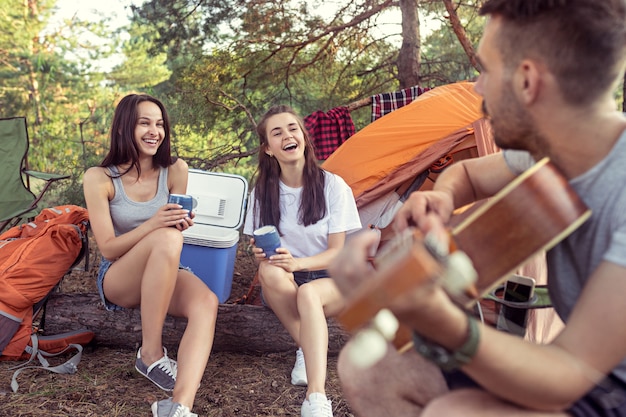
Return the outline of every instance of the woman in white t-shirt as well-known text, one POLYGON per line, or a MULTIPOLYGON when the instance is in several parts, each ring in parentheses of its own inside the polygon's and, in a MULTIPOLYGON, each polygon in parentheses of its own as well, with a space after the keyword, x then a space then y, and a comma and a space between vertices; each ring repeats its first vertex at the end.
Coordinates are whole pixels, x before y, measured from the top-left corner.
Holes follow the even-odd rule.
POLYGON ((341 177, 321 169, 317 162, 312 144, 301 118, 288 106, 281 105, 270 108, 258 123, 257 130, 260 140, 258 168, 243 233, 251 236, 256 228, 267 225, 276 225, 281 237, 281 245, 269 259, 261 248, 254 246, 253 251, 259 266, 259 275, 264 303, 271 308, 299 347, 296 353, 296 362, 291 374, 292 384, 308 386, 301 413, 303 417, 315 416, 332 417, 331 403, 325 396, 328 341, 328 330, 326 318, 337 314, 344 305, 341 294, 325 269, 343 247, 347 233, 361 229, 359 216, 351 189, 341 177))

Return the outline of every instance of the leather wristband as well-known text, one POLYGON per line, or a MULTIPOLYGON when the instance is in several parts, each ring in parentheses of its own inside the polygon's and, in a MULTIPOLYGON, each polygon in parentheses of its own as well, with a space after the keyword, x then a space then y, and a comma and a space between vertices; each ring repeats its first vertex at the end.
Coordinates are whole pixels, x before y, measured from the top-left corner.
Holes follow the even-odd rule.
POLYGON ((456 351, 452 352, 440 345, 426 339, 414 332, 413 333, 413 342, 415 350, 424 357, 437 365, 443 370, 448 372, 458 369, 471 361, 477 351, 480 339, 480 333, 477 320, 468 315, 468 335, 464 344, 456 351))

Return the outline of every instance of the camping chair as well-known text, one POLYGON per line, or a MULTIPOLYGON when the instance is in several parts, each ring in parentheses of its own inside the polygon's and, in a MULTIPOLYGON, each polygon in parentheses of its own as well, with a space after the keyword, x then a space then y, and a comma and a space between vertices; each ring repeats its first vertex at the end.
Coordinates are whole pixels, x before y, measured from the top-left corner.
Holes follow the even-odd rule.
POLYGON ((34 217, 38 212, 38 204, 51 185, 56 181, 69 178, 69 175, 63 175, 46 173, 29 170, 27 158, 29 143, 26 120, 24 117, 14 117, 10 118, 0 118, 0 176, 3 180, 3 184, 0 190, 0 232, 6 228, 18 224, 22 219, 34 217), (31 189, 30 182, 30 177, 45 181, 45 184, 36 196, 31 189))

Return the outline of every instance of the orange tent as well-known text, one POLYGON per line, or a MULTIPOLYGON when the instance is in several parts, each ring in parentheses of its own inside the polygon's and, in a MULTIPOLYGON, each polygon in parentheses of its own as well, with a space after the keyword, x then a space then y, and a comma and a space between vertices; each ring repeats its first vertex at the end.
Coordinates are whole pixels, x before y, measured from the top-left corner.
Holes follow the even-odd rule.
MULTIPOLYGON (((383 229, 391 222, 393 216, 410 192, 419 189, 429 189, 436 178, 437 162, 443 160, 451 162, 497 152, 498 148, 493 144, 490 126, 483 116, 481 109, 482 98, 474 91, 472 82, 462 82, 437 87, 419 96, 412 102, 376 120, 349 138, 323 163, 322 167, 341 176, 353 190, 363 225, 373 224, 383 229)), ((529 320, 526 339, 540 343, 548 343, 564 326, 552 309, 534 310, 529 320)), ((534 277, 538 284, 546 284, 547 276, 543 255, 540 254, 517 271, 518 274, 534 277)))
POLYGON ((472 82, 461 82, 437 87, 423 94, 410 103, 376 120, 349 138, 322 164, 323 168, 341 176, 353 190, 363 225, 374 224, 382 228, 386 226, 405 196, 415 189, 424 189, 432 185, 436 172, 431 167, 441 159, 449 162, 494 152, 497 148, 492 143, 489 125, 483 116, 481 109, 482 98, 474 91, 472 82))

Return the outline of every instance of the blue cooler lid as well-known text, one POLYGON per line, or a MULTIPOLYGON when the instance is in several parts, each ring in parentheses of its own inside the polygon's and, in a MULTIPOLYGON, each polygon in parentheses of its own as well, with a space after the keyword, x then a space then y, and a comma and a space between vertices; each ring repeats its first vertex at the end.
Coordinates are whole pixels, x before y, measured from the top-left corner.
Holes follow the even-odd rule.
MULTIPOLYGON (((184 232, 191 233, 196 225, 211 226, 235 230, 240 228, 244 221, 248 188, 247 180, 239 175, 211 172, 195 169, 189 169, 187 193, 195 198, 198 203, 195 209, 194 226, 184 232)), ((204 226, 197 229, 206 229, 204 226)))

